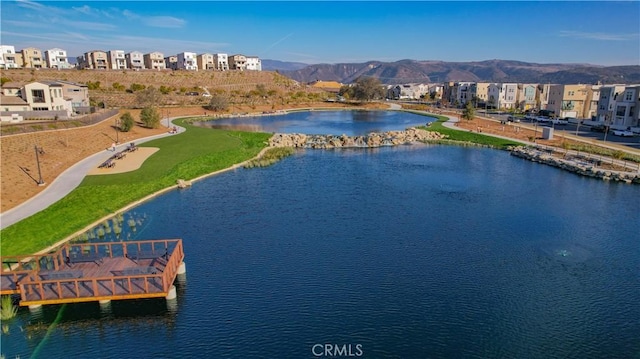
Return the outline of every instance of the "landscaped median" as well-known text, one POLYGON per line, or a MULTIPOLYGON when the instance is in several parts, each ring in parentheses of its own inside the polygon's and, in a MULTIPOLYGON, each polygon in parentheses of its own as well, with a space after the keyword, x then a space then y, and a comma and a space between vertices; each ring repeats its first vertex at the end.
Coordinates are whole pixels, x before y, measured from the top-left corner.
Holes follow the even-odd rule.
POLYGON ((113 214, 130 204, 166 188, 174 186, 178 179, 190 180, 234 165, 254 157, 265 147, 271 134, 231 131, 196 127, 188 124, 183 120, 178 120, 174 123, 189 128, 184 133, 147 142, 139 147, 155 147, 161 149, 146 160, 139 170, 118 174, 86 177, 82 183, 66 197, 40 212, 0 231, 0 252, 4 256, 28 254, 40 251, 81 230, 91 223, 113 214))

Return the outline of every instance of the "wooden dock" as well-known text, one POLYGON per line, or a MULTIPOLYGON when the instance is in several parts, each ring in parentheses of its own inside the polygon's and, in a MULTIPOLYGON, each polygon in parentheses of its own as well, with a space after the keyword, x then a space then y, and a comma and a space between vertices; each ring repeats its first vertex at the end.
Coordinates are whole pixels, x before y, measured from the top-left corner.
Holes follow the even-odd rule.
POLYGON ((160 240, 74 244, 66 244, 50 254, 18 257, 0 257, 2 264, 0 294, 21 294, 20 306, 114 300, 166 297, 170 291, 184 258, 182 239, 164 239, 160 240))

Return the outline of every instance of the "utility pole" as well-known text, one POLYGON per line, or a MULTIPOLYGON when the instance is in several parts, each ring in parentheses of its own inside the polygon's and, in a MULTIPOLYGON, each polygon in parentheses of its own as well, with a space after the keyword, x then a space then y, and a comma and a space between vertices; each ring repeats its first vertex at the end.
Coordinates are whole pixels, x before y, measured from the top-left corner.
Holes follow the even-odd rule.
POLYGON ((37 164, 39 178, 38 183, 37 181, 38 186, 42 186, 45 185, 45 184, 42 178, 41 169, 39 159, 39 151, 42 149, 39 149, 37 145, 34 145, 35 153, 37 164))

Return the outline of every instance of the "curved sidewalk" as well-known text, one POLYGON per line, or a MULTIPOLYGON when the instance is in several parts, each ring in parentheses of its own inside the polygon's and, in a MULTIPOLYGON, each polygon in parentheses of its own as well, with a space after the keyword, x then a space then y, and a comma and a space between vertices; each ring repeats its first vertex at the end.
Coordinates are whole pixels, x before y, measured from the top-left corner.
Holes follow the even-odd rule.
MULTIPOLYGON (((36 195, 25 202, 5 212, 0 214, 0 229, 3 229, 22 220, 47 208, 67 195, 80 184, 89 171, 94 168, 97 164, 105 161, 114 154, 112 151, 106 150, 94 154, 73 165, 62 173, 41 192, 36 195)), ((138 144, 165 137, 175 135, 168 133, 165 133, 134 140, 138 144)), ((125 149, 128 145, 128 143, 116 146, 116 151, 125 149)), ((185 128, 177 126, 179 133, 184 132, 185 128)), ((173 125, 173 120, 179 117, 174 117, 169 119, 172 127, 173 125)))

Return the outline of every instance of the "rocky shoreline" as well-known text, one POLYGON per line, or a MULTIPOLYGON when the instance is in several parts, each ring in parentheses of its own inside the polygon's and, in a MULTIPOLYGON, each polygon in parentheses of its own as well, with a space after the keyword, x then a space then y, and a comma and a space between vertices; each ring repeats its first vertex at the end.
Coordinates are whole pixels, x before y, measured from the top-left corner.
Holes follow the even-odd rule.
POLYGON ((434 131, 428 131, 416 128, 409 128, 403 131, 389 131, 381 133, 372 133, 363 136, 331 135, 324 135, 288 134, 276 133, 269 139, 269 147, 284 147, 303 148, 320 149, 343 148, 370 148, 386 146, 393 146, 431 140, 438 140, 445 139, 446 136, 434 131))
POLYGON ((640 184, 640 172, 631 172, 607 170, 597 168, 593 163, 583 161, 569 160, 556 157, 547 151, 543 151, 539 149, 520 146, 509 148, 510 153, 515 156, 535 162, 541 163, 566 170, 581 175, 596 178, 607 181, 614 181, 627 183, 640 184))

